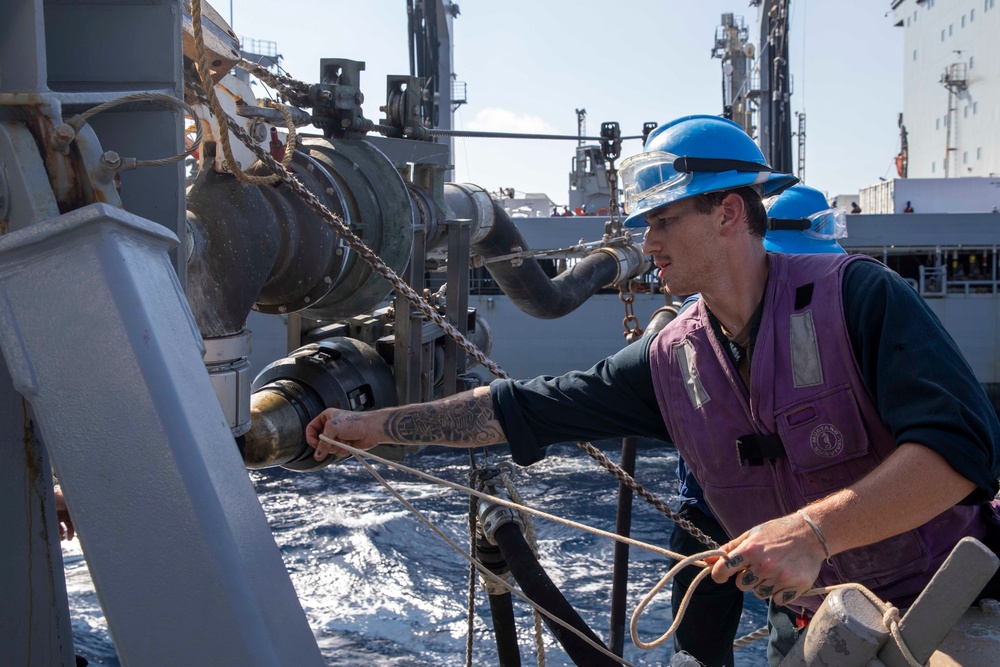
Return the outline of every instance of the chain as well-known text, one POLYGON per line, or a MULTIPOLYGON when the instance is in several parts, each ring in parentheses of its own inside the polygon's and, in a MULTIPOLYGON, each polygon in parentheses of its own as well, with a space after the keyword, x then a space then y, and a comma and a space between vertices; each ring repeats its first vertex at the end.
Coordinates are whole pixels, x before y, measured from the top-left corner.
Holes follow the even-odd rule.
MULTIPOLYGON (((510 379, 510 375, 472 343, 403 280, 347 226, 343 220, 324 206, 320 200, 268 153, 258 146, 246 130, 227 115, 226 120, 230 129, 258 158, 268 169, 274 173, 353 250, 378 273, 384 277, 397 291, 485 368, 499 378, 510 379)), ((578 446, 619 480, 652 506, 704 544, 714 548, 718 545, 690 522, 674 511, 590 443, 578 442, 578 446)), ((185 83, 204 103, 207 99, 200 86, 189 81, 185 83)))
POLYGON ((610 198, 609 209, 611 216, 611 225, 613 230, 617 231, 621 231, 620 210, 618 200, 618 173, 615 164, 615 159, 613 158, 608 160, 607 177, 610 188, 610 198))
POLYGON ((310 85, 288 76, 276 75, 266 68, 244 58, 240 63, 240 67, 257 77, 285 97, 288 102, 298 107, 311 107, 312 103, 309 95, 310 85))
POLYGON ((637 340, 642 336, 643 332, 638 319, 634 314, 633 309, 633 304, 635 299, 634 280, 629 279, 628 283, 628 290, 627 294, 621 285, 618 286, 619 293, 619 297, 624 306, 625 316, 623 320, 624 333, 627 343, 631 344, 637 340))

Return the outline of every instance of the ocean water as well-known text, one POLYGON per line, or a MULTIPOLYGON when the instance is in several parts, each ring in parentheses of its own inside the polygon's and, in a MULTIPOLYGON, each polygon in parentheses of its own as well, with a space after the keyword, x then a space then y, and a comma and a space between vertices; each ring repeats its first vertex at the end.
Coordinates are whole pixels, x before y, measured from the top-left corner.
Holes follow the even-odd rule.
MULTIPOLYGON (((304 475, 278 469, 250 474, 302 604, 329 666, 410 667, 465 665, 468 563, 421 523, 358 464, 351 462, 304 475)), ((543 462, 516 471, 515 484, 528 504, 540 510, 613 532, 618 482, 573 445, 555 445, 543 462)), ((536 518, 542 564, 554 582, 599 637, 608 636, 613 545, 612 541, 536 518)), ((76 650, 94 665, 119 666, 78 541, 63 546, 76 650)), ((468 548, 468 496, 397 471, 379 470, 397 490, 457 543, 468 548)), ((639 446, 637 478, 667 500, 674 499, 676 452, 663 446, 639 446)), ((634 546, 630 552, 628 614, 667 570, 665 558, 634 546)), ((430 447, 407 458, 407 465, 462 484, 469 470, 468 454, 430 447)), ((666 547, 672 523, 642 501, 635 501, 632 537, 666 547)), ((473 665, 497 664, 485 594, 478 592, 474 632, 473 665)), ((661 635, 670 625, 669 590, 664 590, 643 616, 638 627, 645 642, 661 635)), ((514 599, 523 665, 535 664, 534 637, 527 605, 514 599)), ((637 665, 667 665, 671 658, 670 642, 652 651, 640 651, 626 638, 625 658, 637 665)), ((740 630, 742 635, 765 625, 765 604, 748 596, 740 630)), ((736 652, 738 666, 767 665, 763 641, 759 642, 736 652)), ((546 630, 546 665, 557 667, 573 664, 546 630)), ((616 461, 620 445, 607 442, 603 449, 616 461)))

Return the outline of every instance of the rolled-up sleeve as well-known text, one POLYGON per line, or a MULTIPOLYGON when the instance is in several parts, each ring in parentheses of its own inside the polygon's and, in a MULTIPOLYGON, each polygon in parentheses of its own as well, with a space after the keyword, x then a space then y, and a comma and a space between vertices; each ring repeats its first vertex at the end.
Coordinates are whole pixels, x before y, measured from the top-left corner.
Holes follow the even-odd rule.
POLYGON ((965 502, 972 503, 992 499, 997 490, 997 478, 1000 472, 1000 423, 985 391, 955 342, 926 303, 913 288, 895 273, 873 262, 854 262, 847 268, 844 280, 845 315, 859 367, 883 420, 892 432, 897 444, 917 443, 936 451, 960 474, 978 486, 965 502))
POLYGON ((561 442, 631 436, 643 436, 666 440, 668 436, 655 399, 649 363, 649 348, 652 336, 640 340, 585 371, 574 371, 558 377, 545 376, 529 380, 496 380, 489 387, 495 415, 507 438, 514 461, 521 465, 528 465, 542 459, 546 445, 561 442))

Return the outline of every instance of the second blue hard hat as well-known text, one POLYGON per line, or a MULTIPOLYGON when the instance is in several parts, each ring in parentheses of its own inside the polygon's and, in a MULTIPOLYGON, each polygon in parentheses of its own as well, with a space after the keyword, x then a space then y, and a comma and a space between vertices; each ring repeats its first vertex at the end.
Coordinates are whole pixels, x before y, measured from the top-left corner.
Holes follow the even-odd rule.
POLYGON ((764 240, 764 246, 768 251, 793 254, 846 253, 836 240, 847 235, 845 210, 841 208, 831 208, 822 192, 805 185, 799 184, 788 188, 775 197, 765 201, 767 212, 767 229, 764 240))

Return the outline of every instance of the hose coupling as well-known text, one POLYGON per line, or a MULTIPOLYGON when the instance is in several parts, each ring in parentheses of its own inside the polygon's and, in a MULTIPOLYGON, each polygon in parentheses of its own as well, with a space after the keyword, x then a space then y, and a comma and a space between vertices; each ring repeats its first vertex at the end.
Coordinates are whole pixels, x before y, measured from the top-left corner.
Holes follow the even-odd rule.
MULTIPOLYGON (((481 499, 478 510, 478 518, 483 535, 489 543, 496 545, 495 534, 500 527, 513 522, 523 532, 524 524, 518 512, 506 506, 481 499)), ((505 489, 496 489, 487 485, 487 491, 493 495, 504 500, 511 501, 505 489)))
POLYGON ((617 262, 617 274, 613 282, 614 285, 621 285, 630 279, 645 273, 650 269, 650 260, 648 256, 644 255, 639 247, 631 243, 626 245, 605 246, 597 249, 593 252, 601 252, 611 255, 617 262))

